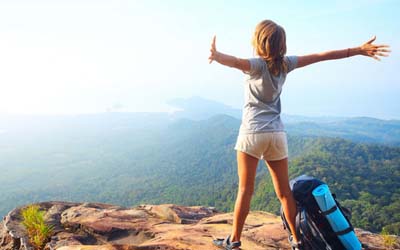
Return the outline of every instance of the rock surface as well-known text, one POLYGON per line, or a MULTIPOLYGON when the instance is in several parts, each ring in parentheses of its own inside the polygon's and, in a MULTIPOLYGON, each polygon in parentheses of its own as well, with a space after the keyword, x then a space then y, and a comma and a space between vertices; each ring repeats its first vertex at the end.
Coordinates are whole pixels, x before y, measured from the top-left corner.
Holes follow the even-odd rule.
MULTIPOLYGON (((219 213, 212 208, 202 207, 187 207, 170 204, 156 205, 144 205, 129 208, 101 203, 80 203, 56 201, 37 203, 46 212, 46 218, 48 222, 55 226, 54 233, 50 241, 46 244, 45 249, 50 250, 181 250, 217 249, 212 244, 212 239, 216 237, 223 237, 229 234, 232 226, 232 213, 219 213)), ((283 228, 279 217, 265 212, 255 211, 248 215, 242 237, 242 250, 289 249, 287 235, 283 228)), ((30 245, 21 222, 20 210, 26 206, 22 206, 10 211, 0 224, 0 250, 34 250, 30 245)), ((391 249, 384 246, 384 239, 379 235, 356 229, 357 234, 362 242, 368 244, 370 249, 391 249)), ((392 249, 400 249, 398 236, 392 249)))

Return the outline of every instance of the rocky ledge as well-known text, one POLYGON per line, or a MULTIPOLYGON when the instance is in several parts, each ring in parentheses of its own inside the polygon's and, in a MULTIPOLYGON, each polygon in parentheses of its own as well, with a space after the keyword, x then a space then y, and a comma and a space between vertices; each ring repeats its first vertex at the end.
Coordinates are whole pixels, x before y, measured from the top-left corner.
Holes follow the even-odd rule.
MULTIPOLYGON (((216 237, 224 237, 230 233, 232 221, 232 213, 220 213, 213 208, 196 206, 197 207, 187 207, 170 204, 156 205, 143 205, 129 208, 101 203, 80 203, 56 201, 37 203, 46 212, 45 217, 48 222, 55 226, 53 235, 44 248, 48 250, 164 250, 183 250, 216 249, 212 244, 212 239, 216 237)), ((289 249, 287 235, 282 226, 280 218, 272 214, 259 211, 253 211, 248 215, 242 238, 242 250, 289 249)), ((34 250, 27 238, 25 230, 21 223, 20 211, 26 206, 20 206, 9 212, 0 224, 0 250, 34 250)), ((370 249, 389 249, 385 245, 383 236, 356 229, 356 233, 363 243, 367 243, 370 249)), ((393 249, 400 249, 398 236, 392 244, 393 249)))

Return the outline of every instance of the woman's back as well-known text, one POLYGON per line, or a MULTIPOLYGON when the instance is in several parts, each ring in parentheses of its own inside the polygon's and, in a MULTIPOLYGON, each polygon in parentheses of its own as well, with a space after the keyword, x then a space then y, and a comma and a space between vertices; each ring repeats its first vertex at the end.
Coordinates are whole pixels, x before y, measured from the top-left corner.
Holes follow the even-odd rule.
POLYGON ((265 60, 261 58, 253 58, 249 59, 250 65, 250 71, 245 73, 249 74, 245 84, 244 108, 243 108, 242 123, 240 129, 240 133, 246 134, 251 133, 278 131, 283 131, 284 127, 280 117, 281 109, 280 96, 287 74, 295 68, 297 63, 297 56, 289 56, 283 58, 287 66, 287 72, 282 71, 275 76, 270 71, 265 60))

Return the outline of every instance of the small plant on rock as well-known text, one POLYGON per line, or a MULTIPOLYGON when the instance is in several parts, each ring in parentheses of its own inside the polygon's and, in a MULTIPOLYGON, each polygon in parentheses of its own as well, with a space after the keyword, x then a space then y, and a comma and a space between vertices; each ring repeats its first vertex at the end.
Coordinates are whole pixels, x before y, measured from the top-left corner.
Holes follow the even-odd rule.
POLYGON ((385 247, 387 247, 387 249, 398 249, 398 244, 397 237, 394 235, 390 235, 388 231, 384 228, 381 233, 385 247))
POLYGON ((25 227, 27 231, 30 243, 34 246, 36 250, 42 250, 52 234, 54 226, 50 225, 47 225, 44 219, 44 211, 40 211, 40 207, 37 205, 30 205, 22 210, 22 215, 23 219, 22 223, 25 227))

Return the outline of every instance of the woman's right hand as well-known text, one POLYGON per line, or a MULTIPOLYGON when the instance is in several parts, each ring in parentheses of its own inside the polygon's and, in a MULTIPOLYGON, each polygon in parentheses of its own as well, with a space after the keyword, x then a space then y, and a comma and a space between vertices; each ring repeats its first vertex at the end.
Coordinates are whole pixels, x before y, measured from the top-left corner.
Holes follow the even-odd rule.
POLYGON ((210 51, 211 53, 208 59, 209 59, 209 63, 213 63, 211 62, 217 59, 218 51, 216 49, 216 36, 214 35, 211 45, 210 51))
POLYGON ((381 56, 387 57, 391 51, 391 50, 387 49, 391 46, 385 45, 376 45, 372 43, 376 40, 376 36, 374 36, 368 41, 359 47, 360 51, 361 56, 362 55, 371 57, 379 61, 381 56))

